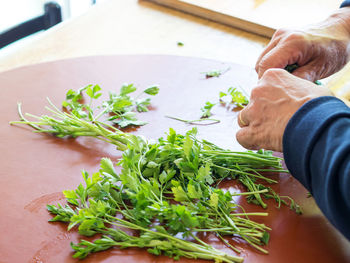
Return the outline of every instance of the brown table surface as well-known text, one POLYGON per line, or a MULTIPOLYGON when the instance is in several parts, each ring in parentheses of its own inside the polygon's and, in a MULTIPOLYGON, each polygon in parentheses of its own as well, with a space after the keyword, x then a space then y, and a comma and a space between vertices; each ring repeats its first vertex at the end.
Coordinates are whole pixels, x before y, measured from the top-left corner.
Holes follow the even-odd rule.
MULTIPOLYGON (((122 154, 115 150, 113 146, 90 138, 67 139, 59 139, 52 136, 32 133, 30 128, 21 126, 10 126, 8 122, 12 120, 18 120, 16 102, 23 102, 23 111, 39 115, 45 113, 46 97, 50 98, 58 106, 69 88, 76 89, 89 84, 98 84, 105 90, 117 90, 124 82, 133 83, 141 89, 153 84, 160 84, 160 93, 152 101, 151 111, 139 116, 150 123, 132 131, 137 134, 141 134, 149 138, 158 138, 171 127, 180 132, 188 131, 192 126, 166 118, 165 114, 188 119, 197 118, 205 101, 217 98, 219 91, 223 91, 232 86, 239 86, 248 92, 256 81, 256 73, 248 67, 208 60, 170 56, 102 56, 67 60, 29 66, 0 74, 0 88, 2 92, 0 107, 0 150, 2 154, 1 160, 0 189, 1 196, 0 207, 0 262, 50 262, 77 262, 72 257, 70 241, 76 242, 80 236, 74 231, 67 232, 65 223, 47 223, 52 216, 46 211, 45 205, 64 201, 62 190, 75 188, 82 180, 80 172, 83 168, 89 172, 97 171, 101 157, 109 157, 115 161, 122 154), (201 72, 230 67, 230 70, 218 78, 205 79, 201 72)), ((273 188, 278 192, 290 195, 302 205, 305 213, 300 216, 286 208, 276 209, 273 202, 268 202, 269 218, 257 219, 272 228, 270 242, 268 246, 269 255, 262 255, 243 243, 238 244, 247 263, 262 262, 307 263, 350 262, 350 245, 328 222, 317 209, 312 198, 306 198, 307 192, 300 184, 289 175, 281 174, 275 176, 281 182, 273 188)), ((235 138, 237 112, 229 111, 223 107, 217 106, 214 110, 215 117, 221 119, 221 123, 209 126, 198 126, 200 137, 210 140, 225 148, 240 150, 235 138)), ((83 262, 172 262, 172 259, 150 255, 143 250, 131 249, 122 250, 113 249, 90 256, 83 262)), ((233 253, 213 236, 209 242, 229 253, 233 253)), ((247 205, 243 198, 240 202, 249 210, 264 211, 260 207, 247 205)), ((232 186, 232 182, 225 182, 224 187, 232 186)), ((193 262, 181 258, 180 262, 193 262)))

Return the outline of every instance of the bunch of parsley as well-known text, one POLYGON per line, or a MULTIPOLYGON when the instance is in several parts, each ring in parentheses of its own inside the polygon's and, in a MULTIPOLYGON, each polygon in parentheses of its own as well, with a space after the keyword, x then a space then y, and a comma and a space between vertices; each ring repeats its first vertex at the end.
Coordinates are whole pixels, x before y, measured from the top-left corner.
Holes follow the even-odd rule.
POLYGON ((269 238, 268 227, 250 220, 248 216, 267 216, 267 213, 245 213, 243 209, 233 201, 233 196, 244 195, 254 198, 269 193, 268 188, 242 193, 231 193, 217 187, 220 181, 228 177, 236 178, 243 176, 264 179, 260 172, 267 169, 257 167, 266 166, 281 169, 280 159, 264 152, 256 153, 251 152, 245 153, 222 151, 222 155, 217 155, 220 149, 208 142, 196 140, 196 129, 191 130, 184 136, 171 129, 166 138, 161 138, 155 143, 150 143, 139 137, 135 137, 124 152, 118 165, 123 169, 118 175, 110 159, 101 159, 101 170, 89 177, 88 173, 83 171, 85 186, 80 184, 76 190, 63 191, 70 205, 48 206, 49 211, 57 216, 51 220, 69 222, 68 230, 77 225, 80 234, 89 236, 99 233, 105 236, 92 242, 82 241, 78 244, 72 244, 72 248, 76 251, 75 257, 83 258, 89 254, 116 246, 121 247, 147 247, 149 252, 157 255, 162 254, 176 258, 183 257, 219 260, 226 262, 242 262, 242 258, 228 255, 215 249, 198 238, 195 233, 204 232, 213 232, 236 252, 239 250, 223 239, 223 236, 238 236, 260 251, 267 253, 261 246, 267 243, 269 238), (129 235, 119 227, 137 230, 135 235, 129 235), (188 238, 194 239, 197 243, 188 242, 188 238), (249 171, 256 168, 253 176, 249 171), (184 239, 175 238, 180 234, 184 239))
POLYGON ((29 115, 38 121, 29 121, 22 115, 20 104, 18 109, 22 120, 14 123, 28 124, 39 132, 51 133, 59 137, 72 136, 90 136, 115 145, 118 149, 123 151, 122 160, 117 164, 122 167, 121 173, 117 173, 111 161, 102 158, 100 171, 89 176, 87 172, 83 171, 85 186, 81 184, 74 190, 63 191, 69 205, 49 205, 48 210, 56 216, 51 220, 69 222, 68 230, 76 226, 82 235, 90 236, 102 233, 102 237, 92 242, 84 240, 77 244, 72 244, 72 248, 76 251, 74 257, 83 258, 91 253, 117 246, 121 248, 134 247, 145 247, 151 253, 158 255, 163 254, 177 259, 182 257, 208 259, 223 262, 243 262, 243 257, 233 256, 218 250, 207 244, 197 237, 198 232, 212 232, 228 246, 238 253, 238 249, 225 240, 223 236, 232 236, 239 237, 263 253, 268 253, 263 247, 269 240, 269 227, 251 220, 248 216, 267 216, 267 213, 245 213, 243 208, 234 202, 234 196, 241 195, 247 197, 248 201, 266 207, 265 198, 274 198, 279 205, 285 204, 299 212, 299 208, 290 197, 279 197, 267 184, 278 183, 271 178, 264 176, 264 172, 275 171, 285 172, 281 165, 281 159, 273 156, 270 152, 235 152, 222 149, 207 141, 196 139, 196 128, 182 135, 170 129, 166 138, 160 138, 155 142, 150 142, 139 136, 125 133, 104 121, 99 121, 100 117, 107 113, 119 114, 114 103, 120 104, 119 97, 126 98, 134 90, 133 86, 125 86, 118 95, 111 95, 109 101, 103 102, 98 114, 92 108, 92 101, 100 97, 98 86, 89 86, 84 90, 91 99, 89 105, 82 102, 81 92, 68 92, 67 98, 63 105, 69 111, 61 111, 50 102, 48 110, 53 114, 40 116, 29 115), (232 193, 219 187, 220 182, 227 178, 233 179, 243 184, 248 191, 241 193, 232 193), (132 235, 126 232, 124 228, 136 231, 132 235))

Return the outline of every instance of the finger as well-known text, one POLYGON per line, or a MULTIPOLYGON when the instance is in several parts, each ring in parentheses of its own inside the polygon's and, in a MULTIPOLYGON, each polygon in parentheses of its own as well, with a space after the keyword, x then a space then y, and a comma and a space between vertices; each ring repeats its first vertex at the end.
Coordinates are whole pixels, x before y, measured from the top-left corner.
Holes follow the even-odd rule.
POLYGON ((238 115, 237 120, 239 127, 243 128, 244 127, 249 125, 242 119, 242 114, 241 116, 242 111, 240 111, 238 115))
POLYGON ((260 63, 262 59, 262 58, 274 48, 278 45, 283 36, 289 31, 286 29, 281 28, 281 29, 276 30, 272 37, 270 42, 269 43, 265 48, 258 58, 256 63, 255 68, 255 69, 258 74, 259 68, 260 63))
POLYGON ((243 128, 239 130, 236 134, 236 138, 239 144, 243 146, 244 148, 252 150, 256 150, 260 148, 255 144, 254 145, 254 141, 255 139, 251 132, 251 127, 243 127, 243 128))
POLYGON ((298 63, 298 58, 296 57, 292 57, 294 56, 290 54, 295 54, 290 48, 286 48, 284 45, 280 45, 268 52, 265 56, 260 62, 258 74, 260 80, 261 76, 262 77, 266 70, 270 69, 271 68, 278 68, 283 69, 288 65, 295 64, 293 63, 298 63))
POLYGON ((280 39, 280 38, 273 40, 269 43, 267 47, 265 47, 265 48, 258 58, 255 66, 255 69, 258 74, 260 66, 261 61, 265 56, 268 53, 274 48, 275 48, 278 43, 280 39))
POLYGON ((238 123, 238 125, 242 128, 248 126, 249 126, 249 120, 247 116, 248 116, 247 113, 248 108, 247 107, 245 108, 239 112, 237 119, 238 123))

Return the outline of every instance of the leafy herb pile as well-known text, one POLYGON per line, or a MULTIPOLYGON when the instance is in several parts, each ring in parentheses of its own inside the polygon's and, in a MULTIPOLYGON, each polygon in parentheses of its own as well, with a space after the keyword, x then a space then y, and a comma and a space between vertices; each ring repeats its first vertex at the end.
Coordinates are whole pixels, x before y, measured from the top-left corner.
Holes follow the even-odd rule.
POLYGON ((256 173, 253 177, 248 171, 263 164, 280 169, 280 160, 265 153, 239 153, 224 151, 217 155, 220 150, 209 142, 196 140, 196 129, 192 130, 183 137, 171 129, 166 139, 160 138, 157 143, 150 143, 133 135, 132 140, 118 165, 123 169, 118 175, 109 159, 101 159, 101 171, 90 176, 83 170, 85 185, 80 184, 76 190, 63 191, 71 206, 47 206, 50 212, 57 215, 51 220, 69 222, 69 229, 78 224, 80 234, 89 236, 99 233, 106 235, 92 243, 85 241, 71 245, 76 252, 75 257, 83 258, 90 253, 107 249, 114 246, 125 247, 147 247, 149 252, 157 255, 162 254, 176 258, 181 256, 217 260, 228 262, 241 262, 242 258, 228 255, 213 248, 196 237, 195 233, 212 231, 220 238, 224 235, 237 235, 262 252, 268 252, 259 246, 268 242, 268 227, 249 220, 248 215, 266 216, 266 213, 245 213, 232 201, 234 195, 246 195, 253 200, 262 200, 260 195, 269 194, 268 188, 257 189, 252 192, 231 194, 230 192, 219 189, 217 185, 222 179, 229 177, 255 181, 255 176, 260 177, 259 171, 264 169, 256 168, 256 173), (130 235, 118 227, 139 230, 138 235, 130 235), (184 238, 193 238, 198 244, 176 238, 179 233, 184 238))
MULTIPOLYGON (((110 96, 110 101, 103 102, 100 113, 95 113, 90 104, 73 104, 80 100, 81 91, 76 93, 71 92, 63 104, 68 111, 61 111, 50 102, 47 109, 53 114, 40 116, 29 115, 37 121, 28 121, 22 113, 20 103, 18 108, 21 121, 15 122, 29 125, 39 132, 51 133, 58 137, 90 136, 115 145, 118 149, 123 151, 122 158, 118 164, 121 168, 121 172, 117 173, 110 159, 102 159, 99 172, 89 175, 86 171, 82 172, 85 184, 80 184, 77 189, 64 191, 69 205, 47 205, 48 210, 56 215, 51 221, 69 222, 68 230, 77 226, 81 235, 90 236, 100 233, 101 237, 92 242, 84 240, 77 244, 70 244, 75 251, 74 257, 83 258, 92 253, 115 247, 125 248, 130 247, 147 248, 148 252, 157 255, 163 254, 176 259, 180 257, 208 259, 220 262, 242 262, 243 258, 227 254, 214 248, 200 239, 197 234, 203 232, 212 232, 228 246, 238 253, 238 249, 227 242, 223 236, 238 237, 263 253, 268 253, 263 247, 269 240, 269 227, 251 220, 248 216, 267 216, 267 213, 247 213, 234 200, 234 196, 246 196, 248 201, 266 208, 265 199, 273 198, 279 206, 284 203, 300 213, 298 205, 289 197, 278 196, 268 185, 278 182, 264 175, 265 172, 285 172, 282 167, 280 158, 272 156, 271 152, 235 152, 222 149, 207 141, 197 139, 194 128, 185 135, 177 134, 171 127, 166 138, 161 138, 154 142, 150 142, 141 137, 123 132, 106 122, 100 121, 99 117, 113 109, 111 101, 117 96, 110 96), (237 181, 246 187, 246 192, 232 193, 219 187, 220 182, 228 178, 237 181), (135 231, 130 233, 127 229, 135 231)), ((88 86, 85 93, 93 100, 99 97, 99 88, 88 86)), ((124 85, 126 91, 118 95, 122 97, 134 89, 124 85)))

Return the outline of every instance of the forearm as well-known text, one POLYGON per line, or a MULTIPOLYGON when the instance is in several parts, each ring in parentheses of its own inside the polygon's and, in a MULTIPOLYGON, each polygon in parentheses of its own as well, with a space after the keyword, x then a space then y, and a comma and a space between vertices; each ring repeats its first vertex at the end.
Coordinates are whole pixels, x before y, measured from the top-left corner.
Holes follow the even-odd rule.
POLYGON ((348 190, 350 186, 350 111, 348 107, 340 101, 334 98, 324 97, 312 100, 303 106, 292 118, 288 124, 283 139, 283 144, 286 163, 293 176, 297 178, 313 195, 317 203, 325 215, 330 221, 334 225, 350 240, 350 226, 348 222, 350 221, 350 191, 348 190))

